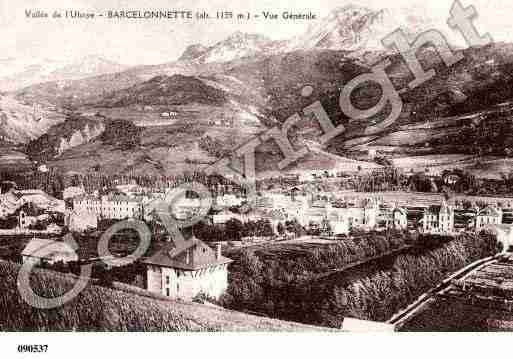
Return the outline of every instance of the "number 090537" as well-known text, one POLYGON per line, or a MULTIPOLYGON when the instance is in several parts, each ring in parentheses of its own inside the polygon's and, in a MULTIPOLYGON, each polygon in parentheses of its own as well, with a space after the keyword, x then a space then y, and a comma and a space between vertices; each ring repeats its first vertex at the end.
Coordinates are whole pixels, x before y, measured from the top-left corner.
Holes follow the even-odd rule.
POLYGON ((46 353, 48 350, 48 345, 19 345, 17 349, 19 353, 46 353))

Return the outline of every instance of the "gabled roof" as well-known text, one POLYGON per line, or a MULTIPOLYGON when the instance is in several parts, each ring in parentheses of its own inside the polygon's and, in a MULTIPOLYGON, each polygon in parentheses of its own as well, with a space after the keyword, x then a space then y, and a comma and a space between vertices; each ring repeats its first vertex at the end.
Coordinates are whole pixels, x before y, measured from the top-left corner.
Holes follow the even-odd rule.
POLYGON ((164 267, 186 270, 195 270, 202 269, 218 265, 231 263, 233 261, 226 257, 222 256, 218 259, 216 252, 211 248, 196 238, 192 238, 176 244, 171 242, 155 254, 149 258, 144 260, 143 263, 164 267))
POLYGON ((122 194, 110 194, 104 198, 106 198, 106 200, 113 202, 127 202, 138 203, 142 203, 142 199, 134 197, 130 197, 126 195, 122 194))
POLYGON ((399 212, 403 215, 407 215, 408 211, 405 208, 397 207, 393 209, 393 213, 395 214, 395 212, 399 212))
POLYGON ((500 217, 502 216, 501 212, 497 209, 493 207, 489 206, 488 206, 484 208, 477 213, 477 216, 485 216, 500 217))

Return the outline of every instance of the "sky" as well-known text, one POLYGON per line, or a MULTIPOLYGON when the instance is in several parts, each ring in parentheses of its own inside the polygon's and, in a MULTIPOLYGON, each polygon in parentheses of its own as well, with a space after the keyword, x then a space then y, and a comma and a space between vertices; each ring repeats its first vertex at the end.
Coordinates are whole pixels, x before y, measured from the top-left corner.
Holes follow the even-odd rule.
MULTIPOLYGON (((146 10, 165 9, 203 10, 214 13, 220 10, 227 10, 235 12, 254 12, 271 11, 281 14, 282 11, 314 13, 321 17, 326 15, 334 8, 352 3, 376 9, 386 8, 395 13, 406 16, 413 15, 424 19, 442 32, 447 33, 449 38, 456 43, 462 40, 446 26, 452 0, 357 0, 351 1, 337 0, 148 0, 0 0, 0 37, 2 41, 0 59, 14 58, 20 61, 33 61, 46 58, 59 59, 78 59, 87 55, 101 55, 111 60, 128 65, 165 63, 176 60, 188 45, 196 43, 211 45, 237 31, 263 34, 274 39, 290 38, 305 31, 309 21, 276 21, 258 20, 239 22, 235 20, 218 21, 128 20, 116 21, 103 19, 85 20, 26 19, 25 9, 44 10, 51 14, 55 10, 72 10, 95 11, 134 9, 146 10)), ((513 12, 513 2, 509 0, 461 0, 464 6, 474 4, 480 17, 474 22, 481 33, 489 32, 495 41, 513 41, 513 26, 509 15, 513 12)))

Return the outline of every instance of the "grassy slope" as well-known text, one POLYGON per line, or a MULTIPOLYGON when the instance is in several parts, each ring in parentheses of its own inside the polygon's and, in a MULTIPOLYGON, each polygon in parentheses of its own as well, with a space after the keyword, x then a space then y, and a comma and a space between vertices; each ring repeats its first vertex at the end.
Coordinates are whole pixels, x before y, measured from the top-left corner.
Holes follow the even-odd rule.
MULTIPOLYGON (((16 286, 16 277, 20 266, 6 261, 0 261, 0 331, 176 331, 303 331, 318 330, 318 328, 263 318, 197 304, 187 304, 149 298, 96 286, 89 286, 76 298, 62 307, 50 310, 35 309, 26 304, 19 295, 16 286)), ((56 296, 71 288, 73 280, 57 273, 45 270, 34 270, 31 280, 35 292, 43 296, 56 296)))

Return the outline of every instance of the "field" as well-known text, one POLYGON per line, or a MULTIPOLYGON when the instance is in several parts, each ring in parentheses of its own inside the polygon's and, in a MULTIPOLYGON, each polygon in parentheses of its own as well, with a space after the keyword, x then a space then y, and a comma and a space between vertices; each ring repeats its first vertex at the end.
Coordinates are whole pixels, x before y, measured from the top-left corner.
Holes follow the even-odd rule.
POLYGON ((409 304, 419 295, 434 286, 449 274, 476 260, 494 254, 497 250, 494 238, 468 235, 455 238, 431 236, 406 241, 411 245, 403 247, 406 239, 396 234, 387 239, 374 236, 371 240, 361 237, 356 240, 345 240, 338 244, 327 244, 321 247, 317 244, 292 244, 251 248, 244 251, 232 266, 230 273, 230 284, 226 305, 236 310, 248 310, 263 313, 271 317, 336 328, 340 328, 345 317, 379 321, 386 321, 396 312, 409 304))
MULTIPOLYGON (((49 310, 36 309, 26 304, 18 294, 16 283, 19 266, 10 262, 0 261, 0 331, 260 331, 309 331, 320 330, 318 328, 268 319, 198 304, 189 304, 149 298, 121 291, 90 285, 74 299, 61 307, 49 310)), ((63 294, 73 286, 74 280, 67 276, 45 270, 35 270, 31 276, 31 283, 34 291, 41 296, 54 297, 63 294)))

